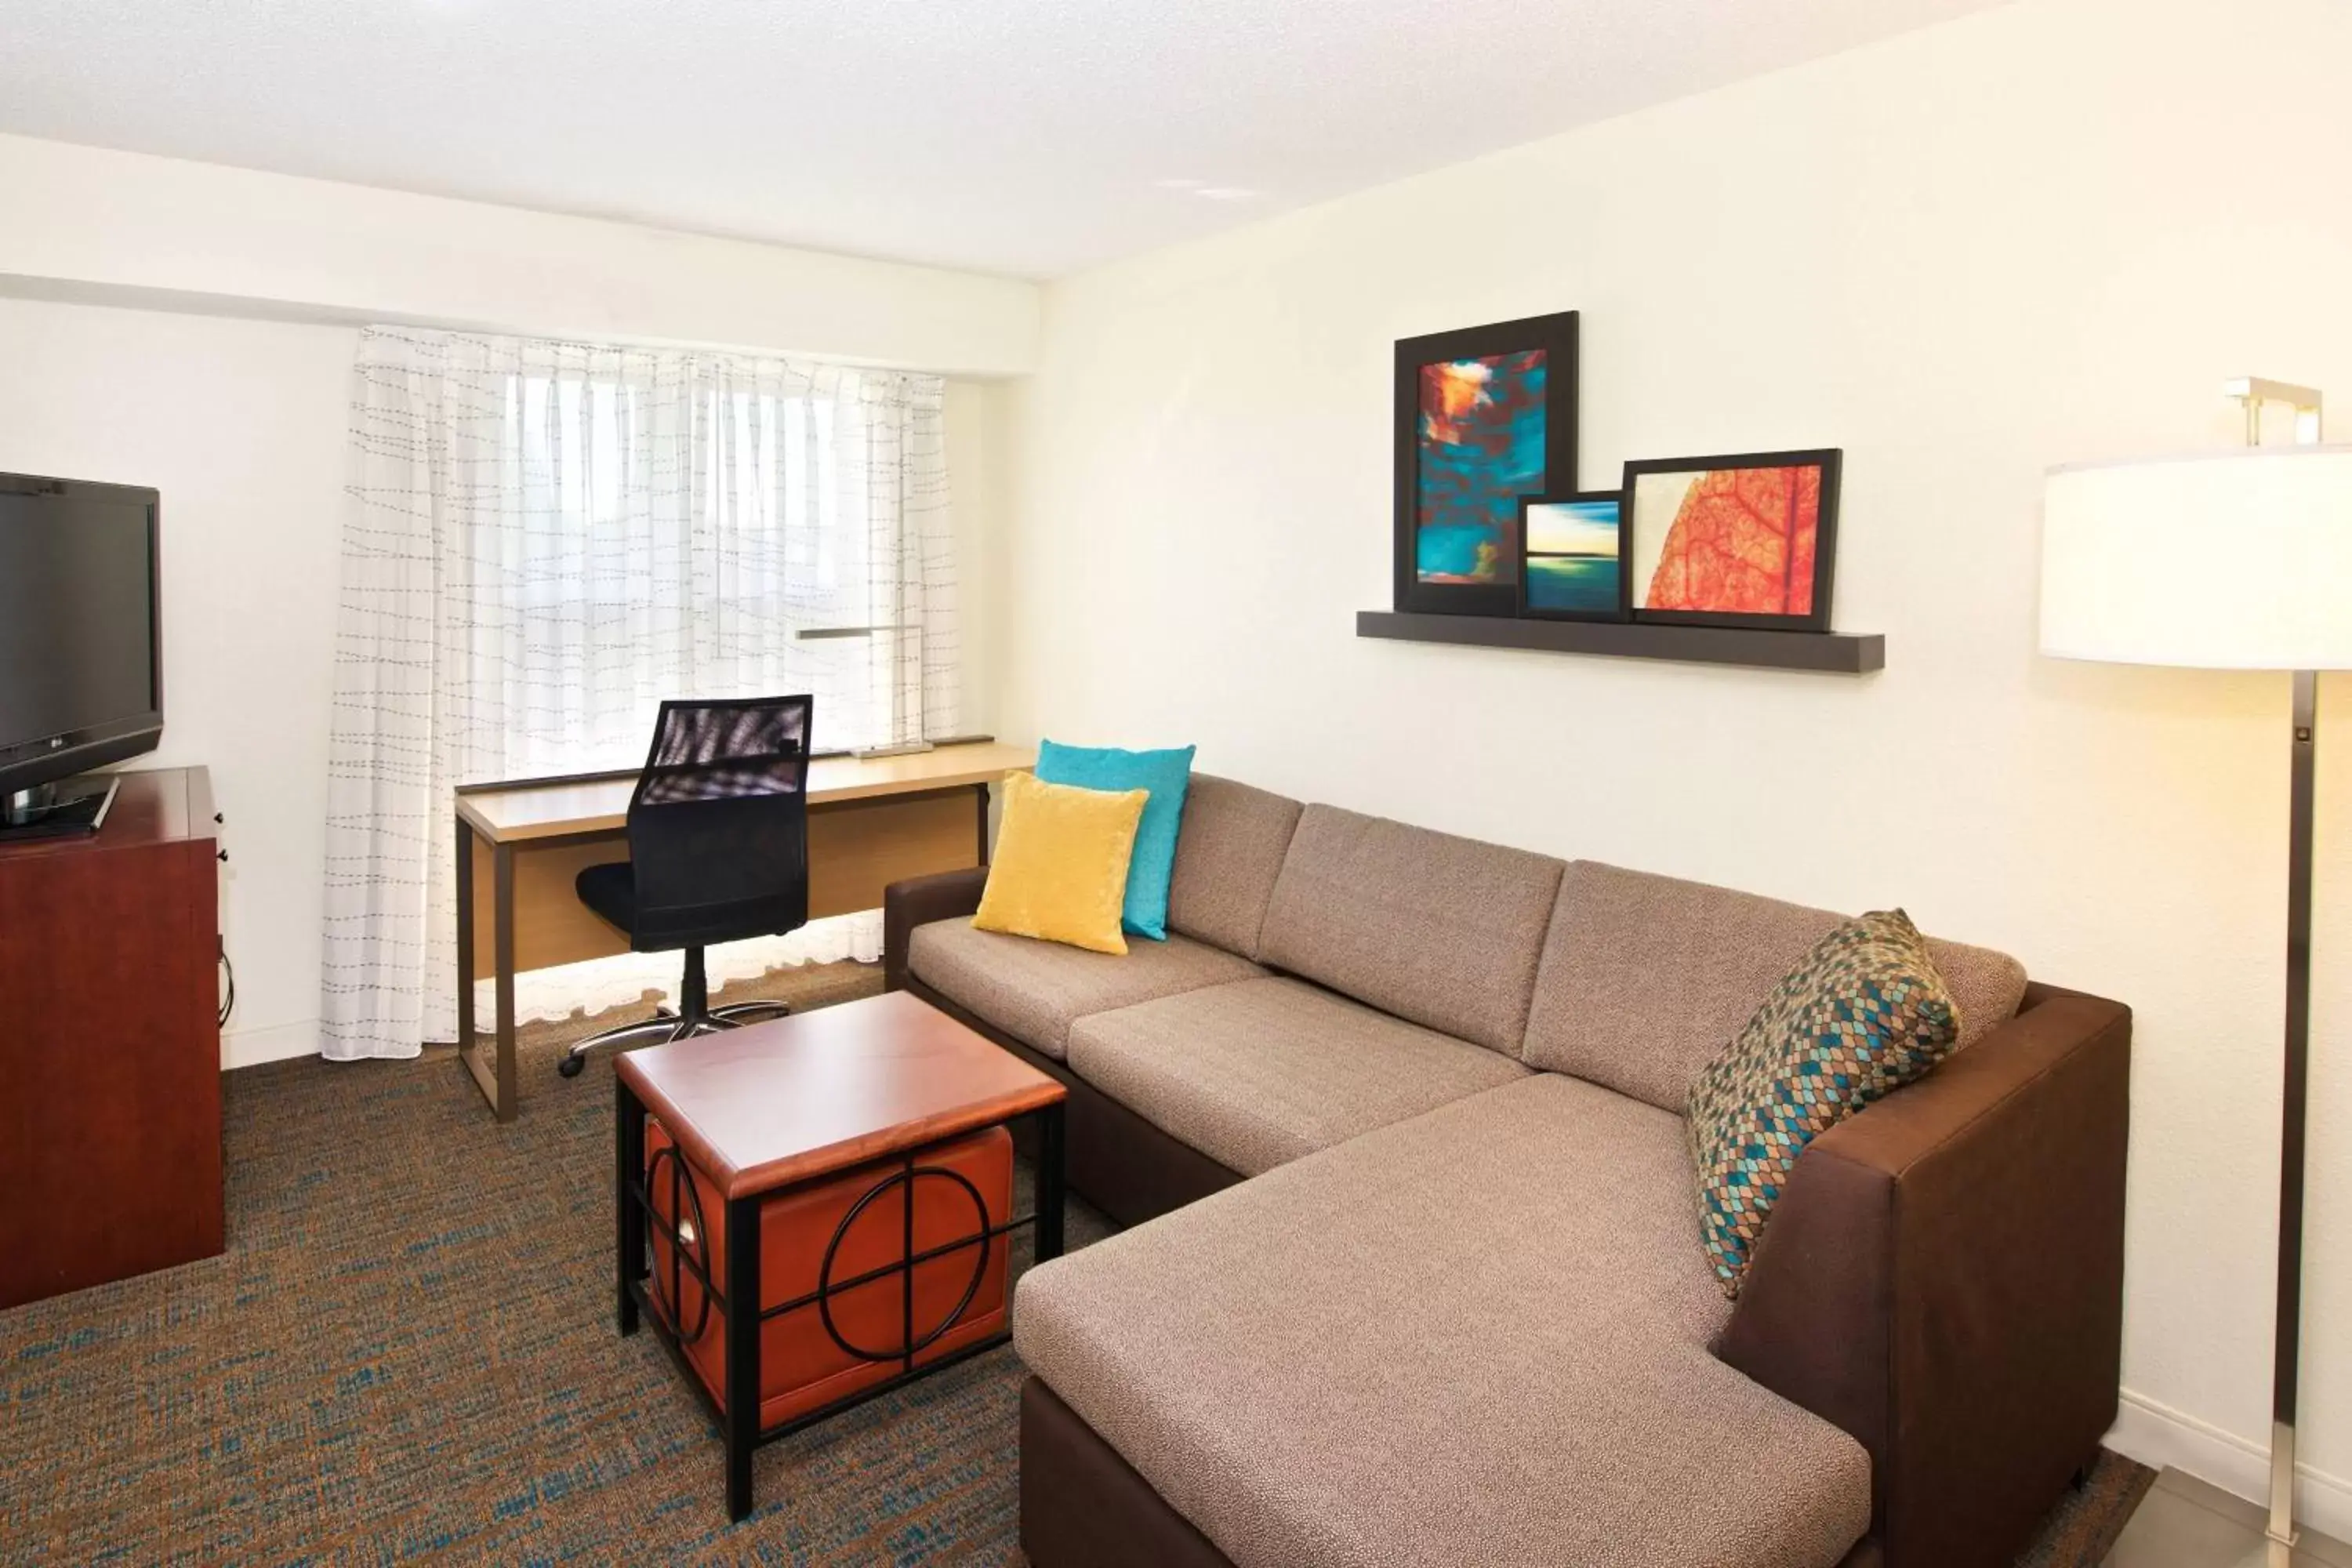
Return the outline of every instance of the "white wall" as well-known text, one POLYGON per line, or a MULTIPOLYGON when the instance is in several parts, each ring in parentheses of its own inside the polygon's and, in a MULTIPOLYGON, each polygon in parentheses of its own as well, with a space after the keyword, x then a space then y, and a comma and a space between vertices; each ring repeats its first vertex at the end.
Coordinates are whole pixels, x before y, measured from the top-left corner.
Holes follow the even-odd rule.
POLYGON ((952 379, 947 385, 943 418, 958 565, 958 627, 961 656, 961 732, 975 734, 991 732, 996 721, 999 679, 996 618, 1003 589, 996 577, 1000 532, 1006 523, 1012 434, 1008 421, 1013 396, 1013 383, 952 379))
POLYGON ((0 468, 152 486, 161 490, 165 724, 163 749, 128 766, 201 764, 210 769, 230 859, 222 868, 223 931, 238 976, 239 1004, 222 1048, 229 1065, 317 1050, 328 737, 350 374, 358 333, 350 328, 230 320, 0 299, 0 468))
MULTIPOLYGON (((2221 381, 2245 372, 2326 385, 2352 419, 2352 215, 2337 188, 2352 159, 2352 10, 2330 0, 2030 0, 2023 4, 1068 279, 1049 289, 1043 368, 1020 395, 1021 456, 998 627, 1005 731, 1136 744, 1199 742, 1201 766, 1296 794, 1551 852, 1685 874, 1849 910, 1902 901, 1931 930, 2011 949, 2042 978, 2121 997, 2137 1009, 2124 1445, 2252 1492, 2266 1433, 2280 1053, 2286 679, 2063 664, 2036 657, 2033 621, 2040 473, 2050 463, 2232 440, 2221 381), (1888 636, 1888 669, 1863 680, 1358 640, 1351 616, 1389 601, 1390 345, 1396 337, 1568 308, 1583 310, 1586 478, 1607 485, 1626 458, 1833 445, 1847 451, 1835 620, 1888 636)), ((2322 886, 2305 1452, 2321 1522, 2352 1535, 2352 688, 2326 682, 2322 886)))
POLYGON ((0 293, 143 303, 318 321, 397 321, 606 341, 624 338, 751 348, 963 374, 1003 375, 1028 370, 1034 358, 1039 290, 1025 281, 870 260, 0 134, 0 293))

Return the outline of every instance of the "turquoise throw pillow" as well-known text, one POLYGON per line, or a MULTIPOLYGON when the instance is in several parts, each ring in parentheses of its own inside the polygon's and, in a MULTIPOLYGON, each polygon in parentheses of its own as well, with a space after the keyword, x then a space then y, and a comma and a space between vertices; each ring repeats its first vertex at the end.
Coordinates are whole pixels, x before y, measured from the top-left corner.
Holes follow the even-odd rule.
POLYGON ((1034 775, 1043 782, 1116 792, 1142 788, 1150 793, 1133 843, 1121 922, 1124 931, 1152 940, 1165 941, 1169 894, 1180 825, 1194 751, 1193 746, 1145 752, 1070 746, 1046 740, 1042 742, 1034 775))

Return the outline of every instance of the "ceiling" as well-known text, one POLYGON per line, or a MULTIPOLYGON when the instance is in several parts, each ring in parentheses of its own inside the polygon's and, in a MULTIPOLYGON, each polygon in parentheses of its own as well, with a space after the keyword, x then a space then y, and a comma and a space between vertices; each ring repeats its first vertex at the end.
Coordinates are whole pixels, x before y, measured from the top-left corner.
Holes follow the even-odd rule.
POLYGON ((1045 278, 1399 177, 1996 5, 1995 0, 0 0, 0 132, 997 273, 1045 278))

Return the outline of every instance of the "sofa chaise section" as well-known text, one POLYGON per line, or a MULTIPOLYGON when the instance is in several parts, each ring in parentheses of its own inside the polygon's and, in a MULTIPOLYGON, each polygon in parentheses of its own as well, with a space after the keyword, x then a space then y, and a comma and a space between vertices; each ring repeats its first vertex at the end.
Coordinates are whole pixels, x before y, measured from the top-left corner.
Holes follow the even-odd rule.
MULTIPOLYGON (((1712 1352, 1723 1365, 1847 1434, 1868 1456, 1869 1531, 1844 1558, 1844 1568, 2006 1568, 2113 1422, 2119 1363, 2130 1012, 2111 1001, 2032 984, 2017 1012, 1926 1079, 1823 1134, 1805 1152, 1757 1251, 1738 1301, 1722 1304, 1712 1352)), ((1025 1282, 1015 1307, 1016 1337, 1037 1376, 1024 1394, 1023 1533, 1034 1568, 1084 1568, 1102 1540, 1152 1542, 1167 1564, 1213 1568, 1229 1560, 1193 1528, 1202 1522, 1054 1384, 1096 1373, 1052 1341, 1052 1310, 1020 1341, 1032 1305, 1025 1282)), ((1462 1111, 1549 1085, 1566 1085, 1676 1124, 1670 1114, 1562 1075, 1544 1073, 1285 1166, 1229 1195, 1258 1195, 1404 1132, 1458 1127, 1462 1111)), ((1145 1237, 1226 1211, 1221 1197, 1135 1234, 1145 1237)), ((1686 1152, 1662 1199, 1689 1202, 1686 1152)), ((1368 1266, 1393 1260, 1402 1233, 1370 1248, 1368 1266)), ((1181 1264, 1186 1287, 1223 1263, 1181 1264)), ((1102 1249, 1098 1245, 1066 1260, 1071 1273, 1102 1249)), ((1285 1421, 1296 1438, 1314 1426, 1285 1421)))
MULTIPOLYGON (((1391 1563, 1745 1568, 1835 1568, 1870 1525, 1870 1462, 1853 1438, 1720 1362, 1707 1349, 1728 1312, 1700 1247, 1680 1119, 1572 1079, 1538 1074, 1351 1140, 1029 1273, 1020 1287, 1015 1344, 1031 1371, 1226 1558, 1244 1568, 1337 1568, 1391 1563)), ((1024 1453, 1024 1493, 1055 1489, 1057 1477, 1030 1473, 1024 1453)))

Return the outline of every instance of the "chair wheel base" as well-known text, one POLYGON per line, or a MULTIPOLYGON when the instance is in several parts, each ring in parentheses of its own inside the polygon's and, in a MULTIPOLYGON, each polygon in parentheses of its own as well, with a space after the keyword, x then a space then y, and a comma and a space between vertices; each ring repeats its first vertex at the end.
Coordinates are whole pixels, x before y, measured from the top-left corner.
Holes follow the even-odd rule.
POLYGON ((683 1005, 677 1009, 659 1007, 653 1017, 609 1028, 573 1042, 557 1065, 560 1074, 568 1079, 580 1076, 590 1050, 606 1047, 669 1043, 741 1027, 747 1023, 785 1016, 792 1013, 789 1005, 779 1001, 757 1000, 709 1007, 704 1001, 698 958, 689 969, 683 1005))

